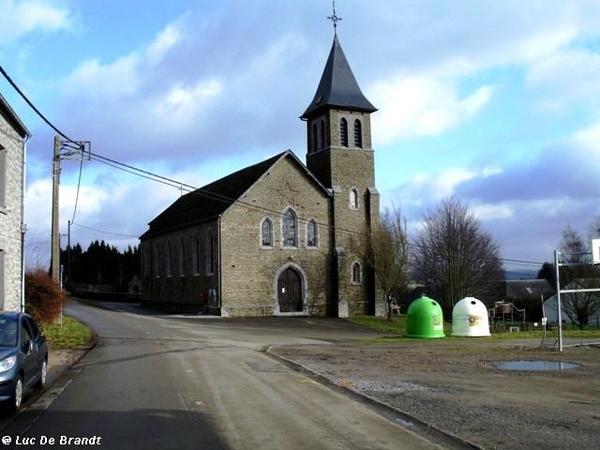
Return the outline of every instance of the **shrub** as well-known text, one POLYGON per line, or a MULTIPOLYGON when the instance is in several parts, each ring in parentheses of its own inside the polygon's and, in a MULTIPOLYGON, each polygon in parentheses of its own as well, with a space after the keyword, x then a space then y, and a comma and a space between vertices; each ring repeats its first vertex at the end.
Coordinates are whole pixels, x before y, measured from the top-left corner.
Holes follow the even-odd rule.
POLYGON ((46 272, 40 268, 35 270, 28 271, 25 276, 25 310, 39 323, 52 323, 58 318, 61 311, 61 307, 65 294, 46 272))

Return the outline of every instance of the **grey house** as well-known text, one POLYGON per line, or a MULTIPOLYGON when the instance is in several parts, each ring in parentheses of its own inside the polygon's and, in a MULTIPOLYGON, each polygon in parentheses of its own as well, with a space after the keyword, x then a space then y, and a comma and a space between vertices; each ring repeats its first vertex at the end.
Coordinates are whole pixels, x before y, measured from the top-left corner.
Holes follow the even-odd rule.
POLYGON ((26 143, 30 137, 30 133, 2 95, 0 93, 0 310, 21 310, 24 304, 24 236, 25 228, 23 220, 24 212, 24 192, 26 143))

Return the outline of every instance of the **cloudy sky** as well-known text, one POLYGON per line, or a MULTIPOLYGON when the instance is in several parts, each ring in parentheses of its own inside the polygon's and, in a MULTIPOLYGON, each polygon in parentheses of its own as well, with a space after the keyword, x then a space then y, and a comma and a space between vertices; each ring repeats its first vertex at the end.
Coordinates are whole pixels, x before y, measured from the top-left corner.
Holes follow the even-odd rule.
MULTIPOLYGON (((600 1, 468 0, 337 0, 338 37, 364 94, 380 110, 373 115, 373 144, 376 154, 376 178, 383 206, 399 206, 415 234, 424 213, 452 194, 464 201, 500 245, 506 267, 532 269, 540 267, 515 261, 541 262, 550 260, 567 224, 587 238, 590 224, 600 213, 600 1)), ((0 64, 43 114, 71 139, 91 142, 95 154, 197 187, 290 148, 304 161, 306 151, 305 124, 299 118, 312 99, 333 40, 332 3, 327 0, 127 0, 0 0, 0 64)), ((72 220, 71 239, 86 248, 92 240, 102 239, 121 248, 135 244, 151 220, 182 193, 180 189, 143 178, 94 160, 63 160, 60 193, 61 234, 67 234, 67 221, 72 220)), ((28 265, 49 263, 51 208, 51 165, 54 131, 33 112, 4 78, 0 80, 0 90, 33 134, 28 147, 28 181, 26 197, 28 265)))

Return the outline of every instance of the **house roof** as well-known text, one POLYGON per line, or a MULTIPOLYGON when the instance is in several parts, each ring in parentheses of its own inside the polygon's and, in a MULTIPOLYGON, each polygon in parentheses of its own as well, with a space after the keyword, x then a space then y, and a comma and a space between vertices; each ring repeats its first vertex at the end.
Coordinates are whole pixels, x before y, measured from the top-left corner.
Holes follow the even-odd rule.
POLYGON ((328 107, 337 107, 345 109, 372 112, 377 110, 364 95, 361 90, 347 61, 336 34, 335 36, 332 47, 317 90, 313 99, 301 118, 305 119, 321 108, 328 107))
POLYGON ((17 132, 22 138, 27 138, 31 136, 31 134, 17 115, 3 96, 0 93, 0 113, 7 121, 17 132))
POLYGON ((326 188, 321 184, 295 155, 290 149, 263 161, 233 173, 196 190, 182 196, 149 223, 149 229, 139 239, 145 239, 166 232, 214 219, 225 212, 229 207, 237 201, 273 166, 279 161, 285 158, 291 158, 319 188, 326 192, 326 188))
POLYGON ((505 283, 506 288, 505 293, 506 300, 529 299, 536 299, 547 298, 554 294, 554 289, 546 279, 527 279, 523 280, 507 280, 505 283))

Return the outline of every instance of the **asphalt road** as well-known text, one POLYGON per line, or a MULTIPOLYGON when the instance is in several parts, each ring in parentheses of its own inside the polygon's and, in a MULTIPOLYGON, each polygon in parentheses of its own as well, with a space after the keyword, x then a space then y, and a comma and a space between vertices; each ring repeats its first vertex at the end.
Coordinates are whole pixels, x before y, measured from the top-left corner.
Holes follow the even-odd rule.
POLYGON ((2 431, 0 441, 7 448, 83 448, 121 449, 366 449, 431 449, 440 447, 379 415, 372 409, 297 372, 263 352, 271 345, 330 345, 375 336, 374 332, 335 319, 317 318, 217 319, 166 316, 97 308, 72 303, 67 312, 88 324, 100 337, 98 345, 2 431))

